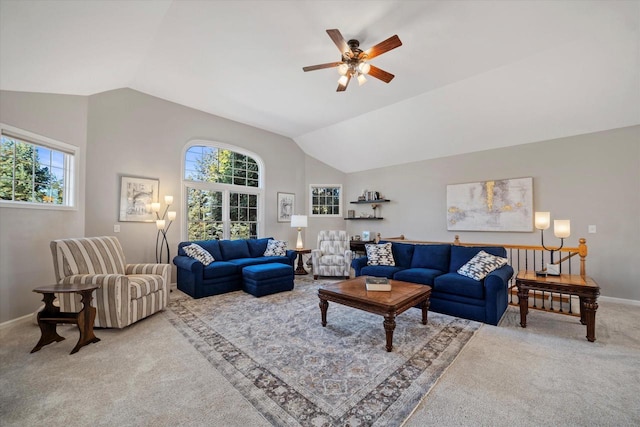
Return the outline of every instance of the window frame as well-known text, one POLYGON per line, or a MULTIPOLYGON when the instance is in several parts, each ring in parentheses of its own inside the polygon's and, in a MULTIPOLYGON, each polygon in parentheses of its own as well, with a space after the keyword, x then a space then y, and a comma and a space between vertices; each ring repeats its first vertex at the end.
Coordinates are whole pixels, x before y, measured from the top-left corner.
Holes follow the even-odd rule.
POLYGON ((0 208, 21 208, 34 209, 57 210, 78 211, 78 206, 79 168, 78 164, 80 155, 80 147, 73 145, 6 124, 0 122, 0 134, 17 139, 24 143, 62 153, 64 156, 65 167, 64 168, 64 196, 65 204, 60 204, 7 200, 0 199, 0 208))
POLYGON ((264 236, 265 210, 265 192, 264 188, 265 176, 265 168, 264 163, 260 156, 253 152, 237 146, 212 140, 195 139, 187 142, 183 149, 181 159, 181 190, 183 215, 181 215, 181 241, 188 241, 188 188, 194 188, 202 190, 221 191, 223 195, 222 213, 223 219, 223 234, 222 239, 226 239, 230 238, 231 221, 230 216, 230 207, 229 194, 236 192, 257 195, 258 201, 256 227, 257 238, 264 236), (254 187, 223 183, 208 182, 189 180, 185 178, 186 170, 186 154, 188 150, 195 146, 202 146, 232 151, 242 155, 250 157, 255 161, 258 166, 258 186, 254 187))
POLYGON ((333 218, 338 217, 342 217, 344 212, 343 201, 343 188, 342 184, 309 184, 309 199, 308 212, 309 216, 314 217, 333 218), (313 211, 314 204, 313 203, 313 195, 314 189, 318 188, 338 188, 340 193, 339 197, 338 212, 337 214, 314 214, 313 211))

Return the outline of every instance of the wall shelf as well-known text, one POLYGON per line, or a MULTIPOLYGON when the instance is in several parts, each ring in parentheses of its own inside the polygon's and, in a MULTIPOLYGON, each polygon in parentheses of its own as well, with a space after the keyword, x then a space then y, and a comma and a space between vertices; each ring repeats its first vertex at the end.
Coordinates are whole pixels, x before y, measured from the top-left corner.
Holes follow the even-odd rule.
POLYGON ((354 201, 350 201, 351 204, 369 204, 386 203, 391 201, 388 199, 380 199, 378 200, 374 200, 354 201))
POLYGON ((384 218, 380 217, 356 217, 352 218, 344 218, 344 220, 381 220, 384 218))

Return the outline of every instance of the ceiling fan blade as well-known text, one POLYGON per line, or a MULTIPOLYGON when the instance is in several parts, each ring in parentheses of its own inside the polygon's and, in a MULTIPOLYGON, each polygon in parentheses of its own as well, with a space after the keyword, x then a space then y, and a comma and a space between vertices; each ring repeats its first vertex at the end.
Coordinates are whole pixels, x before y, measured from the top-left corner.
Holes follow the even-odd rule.
POLYGON ((338 48, 342 54, 352 51, 349 47, 344 38, 338 29, 328 29, 326 31, 332 40, 338 48))
POLYGON ((344 86, 340 84, 339 83, 337 90, 335 91, 340 92, 345 91, 351 79, 351 76, 349 75, 347 75, 347 81, 345 85, 344 86))
POLYGON ((389 83, 395 76, 392 74, 372 65, 370 65, 370 69, 368 75, 369 75, 385 82, 385 83, 389 83))
POLYGON ((308 72, 306 71, 311 71, 321 69, 336 67, 343 63, 344 62, 334 62, 330 63, 327 63, 310 66, 303 67, 303 71, 308 72))
POLYGON ((364 52, 369 60, 384 53, 389 51, 402 45, 401 41, 397 35, 394 35, 372 47, 364 52))

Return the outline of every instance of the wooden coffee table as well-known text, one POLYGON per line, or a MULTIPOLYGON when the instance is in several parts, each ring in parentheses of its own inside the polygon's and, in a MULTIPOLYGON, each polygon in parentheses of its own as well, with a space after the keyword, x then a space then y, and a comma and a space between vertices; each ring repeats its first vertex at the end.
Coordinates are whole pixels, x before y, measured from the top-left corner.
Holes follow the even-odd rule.
POLYGON ((396 325, 395 320, 396 316, 414 306, 420 306, 422 313, 422 324, 426 325, 428 321, 427 316, 431 291, 430 286, 411 283, 394 280, 390 280, 392 291, 366 291, 365 276, 361 276, 356 278, 333 284, 326 285, 319 289, 318 293, 320 304, 322 323, 323 328, 327 323, 327 313, 329 301, 384 316, 383 324, 386 334, 386 348, 388 352, 392 351, 393 333, 396 325))

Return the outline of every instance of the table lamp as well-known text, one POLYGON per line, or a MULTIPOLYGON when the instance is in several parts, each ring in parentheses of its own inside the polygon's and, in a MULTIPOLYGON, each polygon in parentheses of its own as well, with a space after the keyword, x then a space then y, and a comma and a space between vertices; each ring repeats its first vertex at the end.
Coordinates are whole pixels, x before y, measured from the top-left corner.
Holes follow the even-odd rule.
POLYGON ((307 215, 291 215, 291 227, 297 227, 298 234, 297 238, 296 249, 303 249, 304 245, 302 240, 301 233, 302 228, 307 228, 307 215))

